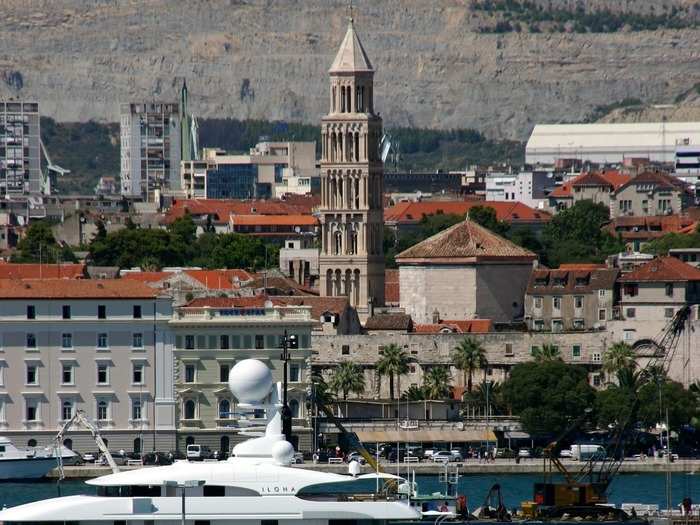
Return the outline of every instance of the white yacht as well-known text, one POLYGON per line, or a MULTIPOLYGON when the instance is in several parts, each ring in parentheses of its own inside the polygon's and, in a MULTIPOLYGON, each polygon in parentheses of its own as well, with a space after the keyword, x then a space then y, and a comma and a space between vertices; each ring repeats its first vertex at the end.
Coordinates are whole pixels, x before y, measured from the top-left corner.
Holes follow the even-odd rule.
MULTIPOLYGON (((23 448, 16 447, 10 439, 6 437, 0 437, 0 481, 9 480, 38 479, 44 477, 52 468, 56 467, 57 463, 54 449, 50 448, 39 448, 35 447, 23 448)), ((69 458, 77 457, 77 454, 63 447, 61 451, 64 460, 68 461, 69 458)))
POLYGON ((94 525, 102 524, 117 525, 189 524, 194 525, 291 525, 302 522, 311 525, 362 525, 391 520, 414 520, 420 518, 420 514, 399 491, 393 492, 377 490, 367 494, 345 493, 332 489, 348 482, 366 487, 368 483, 360 480, 377 479, 369 484, 381 488, 380 478, 396 478, 386 474, 355 476, 318 472, 290 466, 294 453, 292 445, 284 439, 280 412, 281 384, 273 385, 270 369, 260 361, 249 359, 236 364, 230 374, 229 385, 241 408, 251 410, 265 408, 268 422, 263 432, 233 448, 231 459, 219 462, 196 462, 180 461, 168 466, 145 468, 108 475, 86 482, 97 487, 97 496, 68 496, 30 503, 0 511, 0 521, 5 525, 17 523, 67 522, 94 525))

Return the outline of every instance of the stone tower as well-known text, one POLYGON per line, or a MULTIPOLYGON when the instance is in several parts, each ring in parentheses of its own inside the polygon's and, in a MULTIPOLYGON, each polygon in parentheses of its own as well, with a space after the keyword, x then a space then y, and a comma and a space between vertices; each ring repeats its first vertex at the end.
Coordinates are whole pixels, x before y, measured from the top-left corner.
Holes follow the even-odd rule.
POLYGON ((330 69, 330 111, 321 121, 322 140, 320 221, 322 230, 322 240, 320 258, 320 291, 322 296, 346 296, 364 319, 368 314, 370 305, 384 305, 383 200, 383 167, 378 148, 382 133, 382 119, 374 112, 373 95, 373 68, 350 20, 348 29, 330 69))

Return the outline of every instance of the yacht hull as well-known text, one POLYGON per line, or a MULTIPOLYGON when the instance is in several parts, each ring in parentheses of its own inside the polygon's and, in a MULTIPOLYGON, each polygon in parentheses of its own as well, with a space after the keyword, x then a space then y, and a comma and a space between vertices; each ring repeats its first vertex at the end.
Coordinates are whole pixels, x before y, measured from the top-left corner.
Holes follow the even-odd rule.
POLYGON ((56 466, 56 460, 51 457, 36 457, 34 458, 8 459, 0 459, 0 481, 15 480, 39 479, 44 477, 50 470, 56 466))

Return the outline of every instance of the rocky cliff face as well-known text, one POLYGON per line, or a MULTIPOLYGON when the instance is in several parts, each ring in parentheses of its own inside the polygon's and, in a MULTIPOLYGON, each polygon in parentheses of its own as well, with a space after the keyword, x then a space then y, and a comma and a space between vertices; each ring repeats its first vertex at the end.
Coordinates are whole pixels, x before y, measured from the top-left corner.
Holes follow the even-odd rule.
MULTIPOLYGON (((315 122, 327 111, 327 70, 346 27, 346 0, 4 0, 0 22, 0 98, 14 97, 39 100, 45 114, 64 121, 119 120, 119 102, 176 98, 176 77, 187 77, 192 110, 199 116, 273 119, 315 122)), ((528 33, 484 34, 476 32, 478 21, 467 0, 355 0, 356 27, 377 71, 376 106, 384 116, 385 126, 474 127, 493 137, 524 139, 536 122, 580 121, 596 107, 634 96, 648 104, 669 102, 700 80, 699 30, 688 29, 606 34, 528 33)), ((650 2, 636 0, 644 8, 650 2)))

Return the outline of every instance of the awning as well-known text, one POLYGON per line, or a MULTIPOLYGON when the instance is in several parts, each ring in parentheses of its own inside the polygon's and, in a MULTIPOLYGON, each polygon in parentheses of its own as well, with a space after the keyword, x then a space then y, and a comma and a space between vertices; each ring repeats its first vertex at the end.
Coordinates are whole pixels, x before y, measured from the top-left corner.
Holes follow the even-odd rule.
POLYGON ((357 435, 360 440, 365 443, 394 442, 407 442, 411 443, 424 442, 473 442, 496 441, 496 436, 491 430, 400 430, 387 430, 385 431, 356 431, 357 435))
POLYGON ((504 438, 509 439, 531 439, 531 437, 528 433, 521 431, 508 431, 504 432, 504 438))

